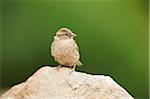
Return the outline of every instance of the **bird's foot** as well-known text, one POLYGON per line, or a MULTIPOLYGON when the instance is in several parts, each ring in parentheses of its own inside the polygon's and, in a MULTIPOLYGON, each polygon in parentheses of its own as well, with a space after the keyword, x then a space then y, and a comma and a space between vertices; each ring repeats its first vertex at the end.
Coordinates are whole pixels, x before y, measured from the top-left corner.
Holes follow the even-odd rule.
POLYGON ((61 67, 61 65, 58 65, 56 68, 56 69, 58 72, 61 67))
POLYGON ((75 71, 76 65, 74 65, 72 69, 69 73, 71 76, 71 73, 75 71))

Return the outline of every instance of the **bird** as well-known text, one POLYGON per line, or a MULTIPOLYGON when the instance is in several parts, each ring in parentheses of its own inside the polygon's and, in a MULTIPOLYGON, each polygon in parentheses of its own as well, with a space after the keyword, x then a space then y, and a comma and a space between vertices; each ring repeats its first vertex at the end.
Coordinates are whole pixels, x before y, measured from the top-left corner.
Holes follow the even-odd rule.
POLYGON ((51 42, 51 54, 56 62, 58 62, 59 66, 58 64, 58 70, 63 66, 68 67, 73 69, 73 71, 75 70, 76 66, 82 66, 82 63, 80 61, 80 57, 79 48, 75 40, 74 39, 77 35, 70 30, 71 29, 65 28, 61 28, 56 32, 56 36, 55 34, 52 44, 51 42))

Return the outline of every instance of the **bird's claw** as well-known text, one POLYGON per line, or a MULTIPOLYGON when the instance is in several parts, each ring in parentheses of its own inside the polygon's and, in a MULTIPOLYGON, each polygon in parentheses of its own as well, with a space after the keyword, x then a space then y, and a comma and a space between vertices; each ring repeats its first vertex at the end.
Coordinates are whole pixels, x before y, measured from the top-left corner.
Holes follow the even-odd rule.
POLYGON ((71 73, 75 71, 76 65, 74 65, 72 69, 69 73, 71 76, 71 73))
POLYGON ((58 65, 56 68, 56 69, 58 72, 61 67, 61 65, 58 65))

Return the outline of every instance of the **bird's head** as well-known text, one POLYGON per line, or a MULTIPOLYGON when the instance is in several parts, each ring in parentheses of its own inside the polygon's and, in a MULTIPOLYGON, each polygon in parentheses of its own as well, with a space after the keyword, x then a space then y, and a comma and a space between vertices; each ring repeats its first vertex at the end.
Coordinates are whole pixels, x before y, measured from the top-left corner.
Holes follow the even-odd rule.
POLYGON ((62 28, 60 29, 56 32, 56 37, 61 38, 59 39, 64 39, 73 38, 77 35, 73 33, 70 29, 66 28, 62 28))

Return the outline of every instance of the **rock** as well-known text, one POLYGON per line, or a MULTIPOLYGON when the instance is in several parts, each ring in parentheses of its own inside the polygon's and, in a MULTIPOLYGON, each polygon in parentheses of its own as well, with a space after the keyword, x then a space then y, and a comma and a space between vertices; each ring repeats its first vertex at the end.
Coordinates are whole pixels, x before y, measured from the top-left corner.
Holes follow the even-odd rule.
POLYGON ((63 67, 58 70, 57 71, 56 67, 50 67, 46 66, 41 68, 24 82, 20 84, 14 86, 9 90, 2 95, 0 99, 132 99, 134 98, 130 95, 111 78, 109 76, 99 75, 92 75, 84 73, 73 71, 69 68, 63 67))

